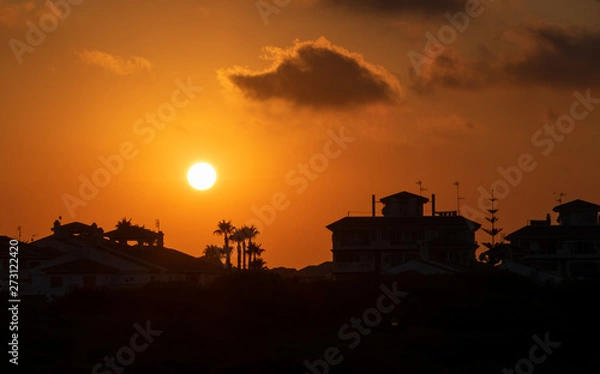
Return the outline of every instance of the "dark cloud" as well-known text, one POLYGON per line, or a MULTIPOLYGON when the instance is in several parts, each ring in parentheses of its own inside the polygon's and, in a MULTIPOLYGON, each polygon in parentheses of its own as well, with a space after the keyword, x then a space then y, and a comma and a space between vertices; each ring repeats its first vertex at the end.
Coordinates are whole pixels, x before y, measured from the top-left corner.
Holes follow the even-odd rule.
POLYGON ((597 85, 600 81, 600 33, 581 29, 566 29, 553 26, 543 26, 539 27, 527 27, 526 31, 535 42, 533 47, 522 56, 506 64, 503 72, 518 83, 531 83, 563 88, 569 88, 590 85, 597 85))
POLYGON ((495 52, 481 46, 474 58, 467 58, 448 45, 438 57, 420 59, 421 64, 408 68, 412 82, 410 88, 420 94, 432 93, 436 88, 444 88, 473 90, 482 88, 491 84, 538 85, 559 89, 598 86, 600 81, 600 33, 587 30, 544 25, 533 26, 529 25, 512 32, 510 39, 519 41, 519 48, 510 48, 508 52, 495 52))
POLYGON ((343 7, 358 11, 365 11, 383 13, 400 13, 424 15, 441 14, 448 12, 453 12, 465 9, 465 4, 466 0, 322 0, 323 4, 343 7))
POLYGON ((322 38, 314 42, 299 43, 287 50, 268 48, 269 58, 275 60, 274 66, 268 70, 259 73, 237 68, 224 72, 224 76, 248 98, 257 101, 265 101, 271 99, 282 99, 299 106, 315 108, 339 108, 378 103, 396 103, 400 92, 400 86, 395 77, 383 68, 366 63, 361 56, 331 45, 326 39, 322 38))
POLYGON ((481 88, 493 81, 494 73, 491 67, 491 56, 488 51, 482 48, 477 58, 473 60, 467 60, 455 49, 447 47, 440 55, 429 60, 425 59, 422 61, 427 61, 419 69, 409 68, 409 72, 412 82, 410 88, 420 94, 426 94, 433 93, 436 88, 442 88, 463 89, 472 90, 481 88))

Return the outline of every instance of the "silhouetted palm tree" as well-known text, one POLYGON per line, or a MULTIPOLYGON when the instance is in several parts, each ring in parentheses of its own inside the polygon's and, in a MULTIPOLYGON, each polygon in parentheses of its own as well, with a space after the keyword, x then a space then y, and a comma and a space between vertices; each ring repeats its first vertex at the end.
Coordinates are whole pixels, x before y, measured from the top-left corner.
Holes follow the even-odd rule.
POLYGON ((125 216, 122 220, 117 223, 115 227, 118 229, 124 229, 129 228, 133 226, 131 222, 132 219, 127 220, 125 216))
POLYGON ((249 263, 251 263, 256 260, 258 259, 256 258, 261 256, 261 254, 265 251, 262 247, 261 249, 261 244, 251 243, 248 245, 249 263))
POLYGON ((241 246, 243 242, 245 245, 245 241, 246 237, 243 231, 239 229, 235 229, 237 230, 231 235, 230 239, 236 242, 237 246, 237 263, 238 269, 242 269, 242 250, 241 246))
POLYGON ((224 245, 223 249, 226 253, 226 265, 229 270, 231 267, 231 263, 230 259, 231 249, 229 246, 229 239, 231 235, 235 230, 235 227, 230 223, 232 222, 223 220, 218 223, 218 229, 213 232, 214 235, 222 235, 224 238, 224 245))
POLYGON ((224 246, 226 247, 220 248, 221 252, 225 257, 226 259, 226 263, 225 267, 229 270, 230 270, 232 265, 231 264, 230 257, 231 259, 232 248, 228 246, 224 246))
POLYGON ((210 244, 212 245, 206 245, 206 246, 203 252, 205 258, 209 260, 216 261, 218 261, 222 266, 221 256, 222 258, 222 250, 223 249, 218 246, 214 245, 210 244))
POLYGON ((262 258, 258 258, 250 262, 249 266, 249 270, 267 270, 266 263, 262 258))
MULTIPOLYGON (((259 233, 259 232, 254 225, 248 226, 244 225, 241 229, 244 233, 247 240, 248 238, 248 248, 252 243, 252 238, 255 238, 259 233)), ((244 248, 244 252, 243 256, 244 262, 245 263, 245 259, 247 252, 246 248, 244 248)), ((250 262, 250 257, 248 260, 248 266, 250 262)))

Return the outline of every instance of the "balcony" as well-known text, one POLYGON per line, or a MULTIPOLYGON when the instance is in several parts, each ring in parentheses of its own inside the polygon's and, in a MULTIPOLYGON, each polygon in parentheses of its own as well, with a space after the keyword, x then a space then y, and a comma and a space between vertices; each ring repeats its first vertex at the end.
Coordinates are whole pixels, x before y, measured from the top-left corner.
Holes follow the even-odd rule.
POLYGON ((555 253, 551 254, 545 253, 547 254, 537 253, 528 253, 523 256, 524 259, 600 259, 600 255, 598 252, 594 253, 586 254, 578 254, 567 251, 560 250, 555 253))

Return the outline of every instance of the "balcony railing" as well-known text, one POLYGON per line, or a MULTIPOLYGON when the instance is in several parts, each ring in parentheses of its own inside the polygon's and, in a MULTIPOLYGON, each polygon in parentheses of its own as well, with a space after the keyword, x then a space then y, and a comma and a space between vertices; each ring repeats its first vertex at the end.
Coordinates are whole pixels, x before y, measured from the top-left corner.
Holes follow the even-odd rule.
POLYGON ((569 251, 556 251, 558 252, 549 254, 547 253, 543 254, 538 252, 536 253, 527 253, 523 256, 524 258, 539 259, 545 259, 543 258, 549 259, 558 258, 581 259, 600 259, 600 253, 596 252, 597 253, 583 254, 577 254, 569 253, 569 251))

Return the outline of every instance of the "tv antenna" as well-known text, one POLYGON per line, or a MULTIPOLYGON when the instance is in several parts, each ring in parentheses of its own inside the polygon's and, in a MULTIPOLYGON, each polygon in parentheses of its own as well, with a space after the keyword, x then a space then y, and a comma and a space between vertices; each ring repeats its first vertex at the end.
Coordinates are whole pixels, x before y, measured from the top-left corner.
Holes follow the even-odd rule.
POLYGON ((417 181, 416 183, 419 187, 419 196, 422 196, 422 192, 426 191, 427 189, 422 187, 422 181, 418 180, 420 181, 417 181))
MULTIPOLYGON (((558 198, 555 201, 561 205, 563 204, 563 197, 568 195, 565 193, 561 192, 558 194, 558 198)), ((557 195, 556 192, 553 192, 553 195, 557 195)))
POLYGON ((457 181, 453 183, 456 187, 456 191, 457 209, 457 215, 460 216, 460 200, 466 199, 464 197, 460 197, 459 188, 459 182, 457 181))

